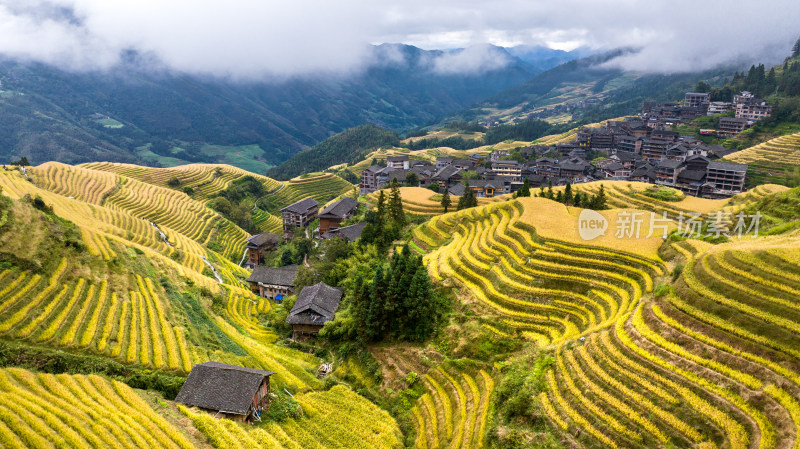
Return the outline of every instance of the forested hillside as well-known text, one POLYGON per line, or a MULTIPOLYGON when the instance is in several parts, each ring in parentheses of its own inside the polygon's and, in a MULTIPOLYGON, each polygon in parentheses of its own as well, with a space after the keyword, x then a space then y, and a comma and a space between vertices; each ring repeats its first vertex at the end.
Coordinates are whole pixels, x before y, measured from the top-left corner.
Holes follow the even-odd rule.
POLYGON ((0 63, 0 160, 7 162, 25 155, 34 164, 54 160, 70 163, 108 161, 171 165, 190 162, 226 162, 263 173, 269 166, 281 163, 296 153, 348 128, 367 123, 395 130, 405 130, 428 123, 529 78, 537 71, 496 46, 492 50, 503 63, 481 72, 443 72, 435 70, 433 61, 441 52, 422 50, 412 46, 385 45, 373 48, 375 63, 352 74, 310 76, 286 79, 238 80, 181 74, 147 66, 133 58, 124 65, 106 72, 66 72, 50 66, 6 60, 0 63), (243 153, 240 158, 257 164, 248 166, 227 154, 233 152, 243 153))

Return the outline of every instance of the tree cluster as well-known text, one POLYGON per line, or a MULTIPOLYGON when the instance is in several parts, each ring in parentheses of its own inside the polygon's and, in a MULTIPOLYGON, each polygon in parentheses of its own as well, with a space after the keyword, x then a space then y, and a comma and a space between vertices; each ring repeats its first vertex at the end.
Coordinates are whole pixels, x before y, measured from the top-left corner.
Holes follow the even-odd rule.
POLYGON ((552 187, 551 183, 545 191, 544 185, 541 187, 538 196, 556 201, 564 204, 570 206, 596 210, 602 210, 606 209, 607 198, 602 183, 597 194, 593 195, 581 192, 573 193, 571 184, 567 183, 563 192, 561 191, 554 193, 552 187))
POLYGON ((478 204, 477 198, 473 190, 469 185, 465 183, 465 190, 463 195, 459 199, 457 205, 457 210, 468 209, 466 208, 476 207, 478 204))
POLYGON ((731 82, 725 86, 711 90, 711 101, 731 101, 734 94, 740 91, 749 91, 757 96, 764 97, 776 94, 786 96, 800 96, 800 62, 791 62, 787 59, 779 73, 774 67, 767 71, 763 64, 751 66, 747 73, 736 72, 731 82))
POLYGON ((448 303, 436 293, 421 258, 412 254, 407 246, 401 251, 395 252, 387 267, 380 265, 376 268, 372 279, 366 279, 359 274, 355 281, 355 285, 351 300, 352 312, 361 341, 376 342, 388 338, 409 341, 423 341, 430 337, 442 321, 448 310, 448 303))
POLYGON ((365 216, 366 225, 363 231, 360 239, 363 244, 375 244, 380 250, 384 250, 388 248, 390 244, 400 236, 400 232, 407 222, 403 207, 402 198, 397 180, 393 179, 391 183, 390 192, 388 201, 383 189, 378 192, 377 211, 369 211, 365 216))

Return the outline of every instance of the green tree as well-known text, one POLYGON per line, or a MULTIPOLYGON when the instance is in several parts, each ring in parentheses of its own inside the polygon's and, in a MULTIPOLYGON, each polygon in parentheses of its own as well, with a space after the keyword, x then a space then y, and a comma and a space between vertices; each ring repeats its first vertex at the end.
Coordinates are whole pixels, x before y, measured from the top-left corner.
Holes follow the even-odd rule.
POLYGON ((582 207, 584 203, 584 197, 582 192, 577 192, 574 197, 573 202, 573 206, 576 207, 582 207))
POLYGON ((711 87, 709 83, 702 81, 698 81, 695 87, 695 92, 700 93, 707 93, 711 92, 711 87))
POLYGON ((519 197, 529 197, 531 196, 530 187, 530 182, 528 178, 525 178, 523 182, 523 186, 518 190, 517 195, 519 197))
POLYGON ((388 212, 390 218, 399 229, 406 225, 406 217, 403 208, 402 197, 400 191, 399 184, 396 179, 393 179, 391 185, 391 191, 389 201, 388 212))
POLYGON ((447 213, 452 202, 449 193, 449 189, 445 189, 444 193, 442 195, 441 204, 444 210, 444 213, 447 213))
POLYGON ((606 208, 606 195, 604 191, 604 187, 602 183, 598 192, 589 202, 588 207, 595 210, 602 210, 606 208))
POLYGON ((798 38, 792 49, 792 57, 800 57, 800 38, 798 38))
POLYGON ((438 183, 434 182, 427 187, 432 191, 438 193, 440 192, 440 187, 438 183))
POLYGON ((573 199, 573 194, 571 186, 571 183, 568 182, 565 187, 563 200, 566 205, 572 205, 573 199))
POLYGON ((415 187, 419 186, 419 179, 418 175, 414 172, 409 172, 406 177, 405 182, 406 180, 406 185, 411 187, 415 187))
POLYGON ((465 209, 477 206, 477 199, 474 192, 472 188, 467 186, 463 195, 459 199, 457 206, 457 210, 465 209))
POLYGON ((374 222, 376 240, 382 238, 385 228, 386 223, 385 222, 387 213, 386 208, 386 199, 385 194, 383 188, 379 192, 377 203, 377 211, 374 222))
POLYGON ((291 250, 289 248, 285 248, 281 254, 280 263, 281 266, 285 266, 289 265, 293 263, 293 258, 291 250))

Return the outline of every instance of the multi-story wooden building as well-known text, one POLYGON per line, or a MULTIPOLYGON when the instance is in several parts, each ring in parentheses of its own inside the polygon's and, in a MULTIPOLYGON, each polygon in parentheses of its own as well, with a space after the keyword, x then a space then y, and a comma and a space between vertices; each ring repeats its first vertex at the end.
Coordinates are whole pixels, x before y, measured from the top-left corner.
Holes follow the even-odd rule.
POLYGON ((335 202, 321 211, 318 216, 320 220, 319 229, 320 234, 337 229, 343 221, 352 217, 357 212, 359 205, 358 201, 345 197, 335 202))
POLYGON ((251 291, 259 296, 279 301, 281 301, 287 297, 295 294, 294 288, 298 269, 298 265, 292 265, 276 268, 259 265, 254 268, 253 272, 246 280, 250 285, 251 291))
POLYGON ((246 240, 246 249, 248 254, 247 258, 246 267, 252 269, 264 262, 266 253, 274 250, 280 242, 280 236, 270 233, 261 233, 253 236, 246 240))
POLYGON ((294 228, 300 228, 306 226, 316 218, 318 210, 318 203, 311 198, 306 198, 281 209, 284 233, 291 233, 294 228))

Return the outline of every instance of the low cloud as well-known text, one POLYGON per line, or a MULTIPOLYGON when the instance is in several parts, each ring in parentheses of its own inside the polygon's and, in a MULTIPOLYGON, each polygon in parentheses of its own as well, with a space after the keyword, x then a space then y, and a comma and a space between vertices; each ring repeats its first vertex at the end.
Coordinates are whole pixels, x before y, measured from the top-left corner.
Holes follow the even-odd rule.
MULTIPOLYGON (((51 63, 70 70, 103 70, 118 64, 125 53, 136 52, 175 71, 258 79, 326 72, 349 73, 377 63, 369 44, 400 42, 431 49, 467 48, 459 52, 448 51, 430 64, 437 72, 482 72, 509 62, 487 45, 543 45, 567 50, 581 46, 602 49, 633 46, 642 50, 612 63, 630 70, 672 72, 703 69, 730 62, 773 62, 785 57, 800 33, 800 9, 793 0, 741 3, 718 0, 703 1, 585 0, 534 1, 502 0, 491 2, 468 0, 431 2, 420 0, 402 0, 389 5, 354 0, 286 2, 247 0, 207 1, 171 0, 0 0, 0 55, 51 63)), ((381 61, 398 63, 403 54, 389 48, 381 61)))
POLYGON ((485 72, 502 68, 509 64, 512 60, 510 56, 500 48, 486 44, 484 45, 476 45, 468 47, 462 50, 447 52, 436 58, 433 64, 433 71, 440 74, 454 74, 463 73, 480 74, 485 72))

